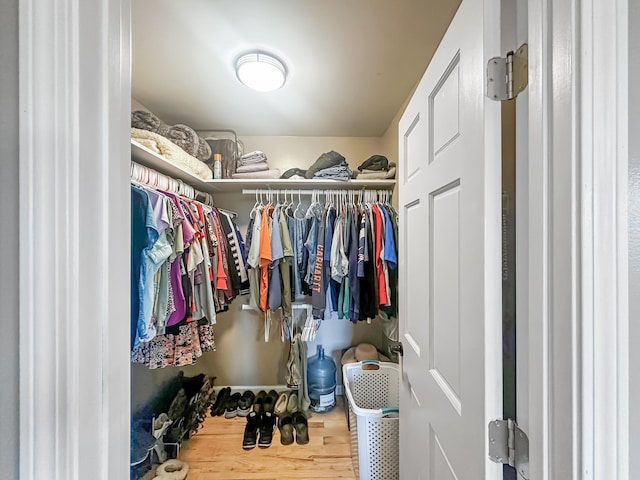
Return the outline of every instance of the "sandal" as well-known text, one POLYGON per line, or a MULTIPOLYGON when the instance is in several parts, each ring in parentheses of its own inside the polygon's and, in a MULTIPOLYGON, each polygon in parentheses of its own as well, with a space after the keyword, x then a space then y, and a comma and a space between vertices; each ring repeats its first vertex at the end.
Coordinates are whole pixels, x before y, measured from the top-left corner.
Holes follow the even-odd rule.
POLYGON ((292 417, 289 415, 285 415, 280 417, 278 421, 278 427, 280 431, 280 440, 282 445, 291 445, 294 441, 294 426, 292 417))
POLYGON ((294 412, 292 419, 296 433, 296 443, 300 445, 304 445, 309 443, 308 426, 307 419, 303 412, 294 412))

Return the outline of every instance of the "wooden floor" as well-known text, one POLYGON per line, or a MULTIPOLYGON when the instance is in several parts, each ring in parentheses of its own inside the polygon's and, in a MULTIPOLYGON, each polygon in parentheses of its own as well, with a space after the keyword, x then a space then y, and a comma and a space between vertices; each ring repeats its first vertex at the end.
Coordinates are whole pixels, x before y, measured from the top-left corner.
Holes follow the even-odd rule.
POLYGON ((301 446, 296 444, 285 446, 281 445, 279 430, 275 432, 272 445, 267 449, 256 448, 246 451, 242 449, 242 441, 246 418, 227 419, 220 417, 208 417, 200 431, 184 444, 179 457, 189 464, 188 480, 283 480, 340 478, 355 480, 351 457, 350 434, 348 430, 341 396, 338 403, 330 412, 321 414, 315 413, 308 419, 310 440, 308 445, 301 446))

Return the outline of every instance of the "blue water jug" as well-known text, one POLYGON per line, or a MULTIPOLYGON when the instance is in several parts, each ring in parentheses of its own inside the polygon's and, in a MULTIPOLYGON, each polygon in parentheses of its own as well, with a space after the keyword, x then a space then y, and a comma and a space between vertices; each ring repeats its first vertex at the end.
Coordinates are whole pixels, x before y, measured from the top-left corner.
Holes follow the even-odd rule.
POLYGON ((325 357, 325 352, 321 345, 317 346, 317 354, 309 360, 307 371, 308 390, 309 396, 311 402, 310 407, 314 412, 326 412, 332 409, 336 403, 335 395, 336 381, 336 365, 333 359, 325 357))

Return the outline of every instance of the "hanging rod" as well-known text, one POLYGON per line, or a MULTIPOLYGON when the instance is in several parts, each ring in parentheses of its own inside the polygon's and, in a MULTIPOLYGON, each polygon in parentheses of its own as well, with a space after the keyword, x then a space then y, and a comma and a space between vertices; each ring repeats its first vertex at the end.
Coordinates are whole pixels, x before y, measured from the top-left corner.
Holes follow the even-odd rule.
MULTIPOLYGON (((310 304, 295 304, 295 303, 291 305, 291 306, 293 310, 308 310, 312 309, 312 305, 310 304)), ((253 307, 248 304, 242 304, 242 310, 247 310, 256 311, 253 307)))
POLYGON ((263 189, 243 189, 241 193, 245 195, 266 194, 268 193, 273 194, 289 194, 293 193, 303 195, 311 195, 319 193, 324 194, 328 192, 334 193, 343 191, 354 192, 387 192, 392 195, 392 190, 387 189, 360 187, 353 187, 351 188, 339 188, 335 189, 315 188, 309 189, 297 188, 275 189, 271 189, 267 188, 263 189))

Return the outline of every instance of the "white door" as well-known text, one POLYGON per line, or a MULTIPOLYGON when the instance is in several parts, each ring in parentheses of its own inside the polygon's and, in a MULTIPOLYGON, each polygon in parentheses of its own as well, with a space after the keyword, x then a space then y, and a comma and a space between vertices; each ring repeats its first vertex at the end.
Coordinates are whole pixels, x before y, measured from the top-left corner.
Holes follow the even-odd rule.
POLYGON ((500 104, 487 99, 485 94, 486 62, 490 57, 499 55, 499 1, 463 0, 460 7, 417 88, 400 122, 400 247, 401 340, 404 346, 403 379, 401 383, 401 479, 406 480, 473 480, 502 478, 502 467, 488 460, 487 422, 502 414, 501 327, 500 158, 500 104))

